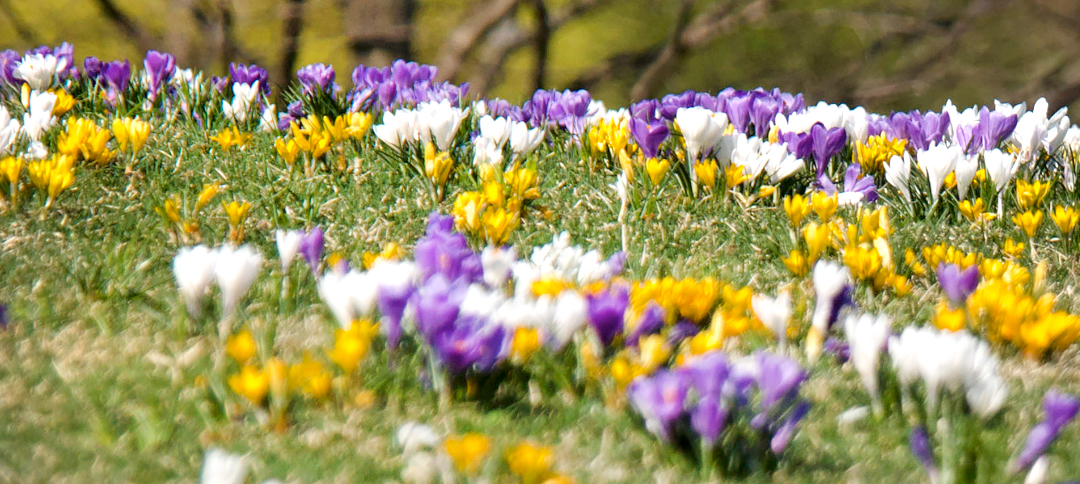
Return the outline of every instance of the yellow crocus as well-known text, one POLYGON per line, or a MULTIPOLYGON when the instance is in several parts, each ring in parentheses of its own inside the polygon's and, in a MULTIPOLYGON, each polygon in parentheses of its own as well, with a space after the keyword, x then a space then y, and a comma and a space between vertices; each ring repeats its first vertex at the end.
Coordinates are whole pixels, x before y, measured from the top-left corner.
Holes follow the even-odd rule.
POLYGON ((966 313, 964 308, 960 308, 954 309, 950 308, 947 302, 943 300, 938 305, 935 310, 934 323, 938 328, 945 329, 954 332, 958 331, 964 328, 966 323, 966 313))
POLYGON ((441 187, 446 184, 454 162, 450 157, 448 152, 437 152, 433 143, 428 142, 425 147, 425 152, 424 156, 425 164, 425 173, 436 187, 441 187))
POLYGON ((717 167, 717 161, 710 159, 708 160, 704 160, 694 164, 694 174, 696 175, 699 185, 703 186, 710 191, 714 189, 716 183, 717 167))
POLYGON ((293 365, 289 369, 289 380, 290 386, 299 389, 301 393, 319 400, 325 399, 330 394, 332 379, 332 375, 326 370, 321 362, 313 359, 306 353, 301 362, 293 365))
POLYGON ((1017 199, 1020 206, 1021 210, 1029 211, 1039 207, 1046 196, 1049 192, 1052 182, 1045 182, 1039 181, 1029 182, 1025 180, 1018 180, 1016 184, 1016 189, 1017 199))
POLYGON ((243 223, 247 217, 252 207, 252 204, 248 202, 238 202, 235 201, 227 203, 222 202, 222 206, 227 214, 230 226, 235 227, 243 223))
POLYGON ((289 139, 279 137, 275 141, 275 148, 278 154, 285 160, 287 164, 291 165, 295 162, 296 158, 300 151, 300 148, 294 139, 289 138, 289 139))
POLYGON ((808 261, 811 265, 818 260, 821 253, 832 244, 832 232, 828 224, 819 224, 815 222, 810 222, 807 226, 803 228, 802 234, 807 246, 808 252, 808 261))
POLYGON ((516 445, 504 455, 510 471, 521 479, 523 484, 538 484, 547 478, 551 471, 554 463, 554 456, 551 447, 537 445, 527 442, 516 445))
POLYGON ((455 200, 453 211, 456 227, 460 230, 475 234, 481 230, 481 218, 482 210, 485 198, 481 192, 471 191, 460 194, 455 200))
POLYGON ((8 156, 0 160, 0 178, 7 180, 8 184, 15 185, 18 183, 22 169, 25 162, 22 158, 8 156))
POLYGON ((478 473, 481 466, 491 449, 491 439, 481 434, 473 433, 468 433, 461 436, 449 437, 444 440, 443 445, 444 449, 453 462, 458 471, 467 475, 474 475, 478 473))
POLYGON ((121 118, 113 121, 112 127, 113 137, 116 138, 120 151, 130 151, 133 155, 138 153, 144 144, 150 133, 151 127, 149 123, 138 118, 121 118))
POLYGON ((856 142, 856 158, 864 173, 878 173, 883 169, 884 163, 892 159, 893 156, 902 156, 907 146, 907 140, 902 138, 890 140, 884 132, 876 136, 870 136, 865 143, 861 142, 856 142))
POLYGON ((223 150, 227 150, 235 146, 241 147, 245 146, 250 140, 252 135, 249 133, 242 133, 234 126, 223 130, 216 135, 211 137, 210 139, 220 145, 223 150))
POLYGON ((59 90, 52 91, 56 97, 52 113, 55 117, 59 117, 71 110, 74 106, 76 101, 74 97, 62 89, 57 89, 59 90))
POLYGON ((969 200, 964 200, 959 203, 959 209, 962 215, 968 220, 972 222, 983 222, 992 220, 996 218, 996 214, 989 214, 985 213, 985 201, 981 198, 976 198, 973 202, 969 200))
POLYGON ((249 330, 245 329, 227 338, 226 349, 227 354, 240 364, 244 364, 254 357, 257 351, 257 345, 252 335, 249 330))
POLYGON ((1068 236, 1073 231, 1080 219, 1080 212, 1078 212, 1072 207, 1063 207, 1059 205, 1055 207, 1054 211, 1051 214, 1051 218, 1064 236, 1068 236))
POLYGON ((498 246, 505 244, 513 230, 516 228, 518 223, 517 216, 501 208, 494 208, 485 210, 481 218, 484 232, 488 241, 491 245, 498 246))
POLYGON ((345 132, 348 136, 354 139, 362 139, 370 129, 374 122, 374 117, 368 113, 357 112, 349 114, 345 116, 347 125, 345 132))
POLYGON ((260 370, 253 366, 244 366, 238 374, 229 377, 228 382, 231 389, 236 393, 242 396, 255 405, 262 405, 270 388, 270 378, 267 372, 260 370))
POLYGON ((816 191, 811 198, 813 211, 818 215, 820 221, 824 223, 831 220, 838 208, 838 194, 829 195, 821 191, 816 191))
POLYGON ((195 213, 199 212, 203 208, 219 194, 221 190, 219 183, 216 182, 212 184, 204 184, 203 188, 198 195, 195 207, 195 213))
POLYGON ((745 174, 744 168, 735 164, 730 164, 725 169, 725 187, 730 190, 751 179, 749 176, 745 174))
POLYGON ((1020 255, 1023 251, 1025 246, 1023 242, 1016 243, 1011 237, 1008 237, 1005 241, 1002 247, 1003 252, 1008 256, 1014 258, 1020 255))
POLYGON ((795 276, 800 277, 805 276, 809 270, 809 261, 802 251, 796 250, 792 250, 787 258, 780 259, 783 263, 795 276))
POLYGON ((28 168, 28 173, 32 183, 40 190, 47 194, 46 206, 51 206, 52 202, 66 189, 74 183, 74 158, 66 155, 59 154, 50 159, 40 160, 29 163, 28 168))
POLYGON ((538 350, 542 345, 539 333, 535 328, 518 327, 514 332, 511 344, 510 353, 510 360, 519 366, 528 361, 529 357, 538 350))
POLYGON ((784 198, 783 203, 783 207, 787 215, 792 226, 797 228, 805 217, 808 216, 812 209, 811 205, 805 197, 800 194, 794 194, 784 198))
POLYGON ((328 358, 347 373, 355 372, 361 361, 365 358, 369 351, 371 343, 377 332, 377 324, 364 320, 353 321, 348 329, 336 329, 335 334, 335 342, 334 347, 328 354, 328 358))
POLYGON ((649 158, 645 164, 646 171, 653 186, 658 186, 669 170, 671 165, 668 160, 653 158, 649 158))
POLYGON ((1033 212, 1031 210, 1018 214, 1013 217, 1013 221, 1018 227, 1022 229, 1029 239, 1034 237, 1043 219, 1043 212, 1040 210, 1033 212))

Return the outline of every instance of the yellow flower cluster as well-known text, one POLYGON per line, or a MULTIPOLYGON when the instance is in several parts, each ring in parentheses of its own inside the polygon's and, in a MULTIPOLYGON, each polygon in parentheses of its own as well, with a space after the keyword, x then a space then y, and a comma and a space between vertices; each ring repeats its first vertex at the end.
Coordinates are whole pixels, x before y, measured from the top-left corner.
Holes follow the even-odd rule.
POLYGON ((605 154, 610 156, 617 157, 620 153, 627 154, 626 151, 631 135, 627 122, 623 120, 609 119, 611 120, 602 120, 587 131, 587 139, 588 147, 594 155, 601 155, 605 154))
POLYGON ((47 195, 46 208, 50 206, 61 193, 72 185, 74 181, 74 158, 68 155, 58 154, 48 159, 33 161, 28 164, 28 174, 31 181, 36 188, 47 195))
POLYGON ((1053 309, 1054 299, 1049 293, 1037 298, 1025 290, 1023 284, 1011 283, 1004 278, 992 278, 983 283, 970 297, 968 309, 974 321, 974 327, 983 331, 994 342, 1008 342, 1018 347, 1027 355, 1034 358, 1040 358, 1048 351, 1060 351, 1073 344, 1080 336, 1080 316, 1053 309))
POLYGON ((57 151, 61 154, 66 155, 74 160, 80 159, 95 165, 101 166, 111 161, 115 154, 107 148, 108 142, 113 138, 109 130, 99 126, 89 119, 76 117, 68 120, 65 132, 61 133, 57 142, 57 151))
POLYGON ((362 139, 370 129, 374 121, 374 117, 368 113, 351 113, 331 119, 327 116, 319 117, 312 115, 291 124, 288 136, 275 139, 275 148, 278 153, 291 167, 294 163, 298 155, 303 151, 312 161, 321 158, 335 145, 349 139, 362 139))
POLYGON ((855 148, 856 159, 862 168, 863 173, 872 174, 879 173, 883 170, 884 164, 890 160, 894 156, 902 156, 907 147, 907 139, 889 139, 885 133, 882 133, 877 136, 870 136, 866 142, 857 142, 855 148))
POLYGON ((514 229, 518 226, 527 203, 540 197, 536 169, 515 164, 501 174, 493 165, 484 165, 479 169, 483 188, 479 191, 470 191, 460 194, 454 202, 453 212, 457 229, 487 241, 491 245, 502 245, 506 243, 514 229))
POLYGON ((113 120, 112 127, 112 133, 117 142, 119 151, 125 152, 129 152, 135 155, 141 150, 151 131, 151 127, 148 122, 135 118, 121 118, 113 120))
POLYGON ((723 284, 712 278, 699 279, 685 278, 677 280, 670 276, 662 278, 643 281, 632 288, 630 298, 633 314, 642 314, 649 304, 656 304, 665 310, 666 321, 670 324, 683 319, 700 324, 710 315, 719 301, 723 284))
MULTIPOLYGON (((227 338, 225 352, 240 365, 240 371, 228 377, 228 383, 233 392, 243 397, 255 406, 263 406, 268 396, 272 397, 271 411, 279 425, 284 421, 284 412, 288 406, 289 395, 294 393, 323 401, 331 396, 335 380, 334 374, 324 363, 305 352, 300 362, 290 366, 277 357, 268 358, 262 367, 257 365, 258 349, 256 341, 249 330, 245 329, 227 338)), ((326 354, 327 358, 341 369, 346 377, 354 376, 369 351, 371 343, 378 331, 378 325, 367 320, 357 320, 347 329, 336 330, 334 346, 326 354)))
POLYGON ((245 147, 252 137, 252 133, 242 133, 237 127, 233 126, 223 130, 216 135, 210 137, 210 140, 216 142, 223 150, 227 150, 233 147, 245 147))
MULTIPOLYGON (((163 218, 175 235, 178 227, 185 236, 194 236, 197 241, 200 237, 197 217, 203 208, 209 204, 221 191, 220 185, 216 182, 212 184, 205 184, 197 197, 194 208, 186 218, 182 218, 180 211, 182 203, 177 195, 173 195, 165 200, 161 206, 155 208, 158 214, 163 218)), ((229 214, 229 205, 223 205, 231 222, 234 216, 242 216, 246 218, 247 212, 250 208, 250 204, 240 215, 239 210, 243 205, 234 207, 235 213, 229 214)))

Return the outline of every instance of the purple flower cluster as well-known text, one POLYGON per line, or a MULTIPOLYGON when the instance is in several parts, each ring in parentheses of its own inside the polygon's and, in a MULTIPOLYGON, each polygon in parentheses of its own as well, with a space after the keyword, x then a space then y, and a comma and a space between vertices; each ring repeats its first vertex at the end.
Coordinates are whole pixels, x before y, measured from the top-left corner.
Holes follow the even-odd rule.
POLYGON ((625 286, 615 286, 587 295, 587 311, 589 323, 598 336, 601 343, 605 346, 611 345, 617 335, 623 331, 624 323, 624 316, 629 305, 629 288, 625 286))
POLYGON ((883 132, 891 139, 907 139, 910 145, 919 150, 925 150, 932 144, 940 143, 947 132, 950 125, 950 116, 948 112, 940 114, 929 112, 923 114, 916 110, 909 113, 898 112, 886 117, 879 117, 872 119, 868 131, 871 136, 876 136, 883 132))
POLYGON ((573 91, 567 90, 561 92, 545 90, 537 90, 530 99, 524 103, 521 109, 524 120, 533 126, 560 126, 568 130, 571 134, 578 135, 583 133, 589 116, 596 114, 589 109, 592 99, 588 91, 582 90, 573 91))
POLYGON ((129 61, 125 60, 121 61, 102 62, 98 58, 91 56, 83 60, 84 71, 87 81, 98 85, 106 90, 106 99, 110 104, 114 104, 120 95, 124 94, 128 89, 131 77, 131 67, 129 61))
POLYGON ((937 268, 937 274, 940 285, 948 298, 954 307, 963 305, 969 296, 973 293, 977 286, 979 281, 979 274, 978 267, 974 264, 963 271, 957 264, 941 262, 937 268))
POLYGON ((844 128, 838 128, 826 129, 824 125, 816 122, 808 133, 779 133, 779 139, 786 143, 789 152, 798 158, 805 159, 812 154, 816 163, 817 177, 821 178, 830 159, 841 151, 847 143, 847 134, 844 128))
MULTIPOLYGON (((632 406, 645 420, 647 428, 662 439, 669 442, 685 438, 698 439, 711 446, 720 440, 725 431, 735 425, 747 425, 750 431, 736 433, 741 436, 755 435, 766 444, 762 449, 779 456, 790 442, 798 423, 807 413, 810 405, 797 395, 808 374, 794 360, 763 352, 733 361, 723 352, 717 351, 704 354, 676 370, 660 370, 651 376, 637 378, 628 388, 628 398, 632 406), (693 435, 675 435, 688 429, 693 435)), ((740 441, 739 445, 754 447, 752 443, 740 441)))
POLYGON ((414 250, 416 263, 423 281, 438 274, 450 281, 461 279, 465 285, 483 281, 483 267, 480 256, 470 248, 464 235, 453 231, 454 220, 452 215, 442 215, 434 211, 429 218, 425 236, 418 240, 414 250))
POLYGON ((979 112, 979 121, 974 125, 962 125, 956 127, 955 143, 965 148, 965 153, 969 155, 996 148, 1000 142, 1012 134, 1019 120, 1015 114, 1006 115, 997 111, 990 111, 985 105, 979 112))
POLYGON ((333 67, 322 63, 317 63, 303 67, 297 71, 297 78, 301 85, 304 93, 309 95, 319 92, 331 94, 340 88, 334 81, 336 75, 333 67))
POLYGON ((347 98, 353 112, 375 109, 387 110, 402 106, 412 106, 424 102, 440 102, 447 99, 451 104, 456 104, 468 94, 468 82, 459 86, 446 82, 436 82, 437 67, 398 60, 389 67, 379 68, 358 65, 351 75, 354 86, 347 98))
POLYGON ((1080 401, 1077 397, 1059 392, 1051 388, 1044 396, 1043 407, 1045 419, 1033 427, 1029 434, 1024 447, 1012 466, 1012 471, 1019 471, 1028 468, 1042 455, 1046 452, 1060 433, 1063 427, 1075 418, 1080 408, 1080 401))
POLYGON ((874 180, 872 176, 862 176, 861 171, 861 166, 857 163, 853 163, 846 169, 842 193, 835 186, 825 173, 819 173, 817 180, 818 185, 827 195, 839 194, 841 202, 846 202, 849 197, 869 203, 876 201, 878 197, 874 180))

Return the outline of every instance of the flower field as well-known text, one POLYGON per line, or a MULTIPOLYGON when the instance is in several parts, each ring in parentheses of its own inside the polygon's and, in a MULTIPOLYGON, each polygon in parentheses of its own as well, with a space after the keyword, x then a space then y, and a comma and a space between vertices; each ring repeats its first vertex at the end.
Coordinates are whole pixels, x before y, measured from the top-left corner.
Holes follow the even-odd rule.
POLYGON ((1044 101, 880 114, 767 89, 677 93, 623 107, 606 106, 583 91, 538 91, 521 105, 471 95, 468 86, 439 81, 435 68, 401 60, 386 68, 358 66, 347 79, 322 63, 303 67, 289 86, 272 91, 265 68, 234 63, 222 77, 181 68, 169 54, 149 51, 141 63, 81 59, 68 44, 0 55, 0 413, 0 482, 524 482, 815 482, 1045 483, 1080 478, 1080 350, 1080 301, 1076 293, 1080 128, 1044 101))

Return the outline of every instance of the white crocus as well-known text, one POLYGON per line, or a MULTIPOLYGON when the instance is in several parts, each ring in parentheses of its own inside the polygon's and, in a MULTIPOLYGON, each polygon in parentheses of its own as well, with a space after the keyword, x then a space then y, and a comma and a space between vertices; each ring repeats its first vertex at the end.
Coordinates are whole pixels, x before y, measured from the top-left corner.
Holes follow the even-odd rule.
POLYGON ((372 130, 380 141, 389 146, 395 149, 399 149, 404 142, 412 141, 416 130, 415 126, 416 122, 416 112, 408 109, 400 109, 393 112, 389 111, 383 112, 383 119, 381 124, 373 126, 372 130))
POLYGON ((32 141, 38 141, 43 133, 53 126, 55 119, 53 115, 53 111, 56 100, 56 94, 49 92, 44 92, 32 91, 29 97, 29 107, 23 118, 23 131, 32 141))
POLYGON ((200 484, 240 484, 244 482, 249 470, 248 457, 230 454, 220 449, 212 448, 206 452, 200 477, 200 484))
POLYGON ((484 319, 490 319, 503 304, 507 298, 500 290, 490 290, 482 284, 478 284, 474 283, 469 285, 466 291, 464 298, 460 304, 459 314, 475 316, 484 319))
POLYGON ((503 287, 510 276, 512 266, 517 260, 517 251, 516 247, 504 248, 488 246, 481 253, 481 260, 485 282, 490 287, 495 288, 499 288, 503 287))
POLYGON ((966 372, 964 385, 966 389, 966 397, 969 407, 982 418, 988 419, 997 414, 1004 404, 1007 398, 1009 390, 1007 385, 998 372, 999 362, 988 344, 984 341, 971 337, 975 344, 975 348, 971 354, 970 367, 966 372))
POLYGON ((917 154, 918 163, 922 170, 929 180, 932 199, 935 204, 939 199, 941 188, 947 175, 955 169, 958 162, 964 155, 961 147, 956 145, 937 144, 930 147, 926 150, 920 150, 917 154))
POLYGON ((490 140, 497 146, 501 148, 510 138, 512 125, 509 119, 502 117, 494 117, 486 115, 479 119, 480 136, 490 140))
POLYGON ((996 189, 999 193, 1003 191, 1017 171, 1020 165, 1015 155, 998 149, 994 149, 983 153, 988 176, 995 185, 996 189))
POLYGON ((851 360, 864 385, 871 396, 875 412, 881 412, 879 393, 878 370, 879 357, 890 335, 890 320, 885 316, 875 316, 864 314, 859 316, 851 315, 845 318, 844 325, 845 332, 850 345, 851 360))
POLYGON ((270 103, 263 109, 260 119, 259 131, 273 132, 278 129, 278 118, 275 104, 270 103))
POLYGON ((6 107, 0 105, 0 155, 8 154, 9 151, 13 146, 21 131, 21 124, 17 119, 13 119, 6 107))
POLYGON ((67 68, 66 58, 58 58, 50 54, 31 54, 24 57, 13 71, 13 76, 26 82, 31 90, 42 92, 52 87, 56 78, 56 73, 62 71, 67 68))
POLYGON ((203 245, 198 245, 193 247, 181 248, 173 260, 172 264, 174 275, 181 294, 185 300, 189 315, 193 318, 197 318, 201 312, 202 299, 213 278, 217 252, 203 245))
POLYGON ((496 167, 501 167, 504 159, 502 148, 492 139, 484 137, 477 137, 473 143, 474 155, 473 160, 474 166, 479 167, 485 165, 490 165, 496 167))
POLYGON ((1031 466, 1029 471, 1025 477, 1023 484, 1045 484, 1047 480, 1049 465, 1049 457, 1044 454, 1037 459, 1031 466))
POLYGON ((966 154, 957 158, 957 164, 954 170, 959 198, 962 202, 965 199, 968 189, 978 170, 979 166, 977 154, 973 155, 966 155, 966 154))
POLYGON ((528 124, 524 122, 515 122, 511 128, 510 137, 510 143, 511 151, 518 157, 526 156, 537 148, 543 142, 545 135, 545 130, 541 128, 534 128, 530 129, 528 124))
POLYGON ((908 203, 912 202, 909 186, 911 167, 911 156, 906 152, 902 155, 894 155, 885 165, 885 176, 888 183, 898 189, 908 203))
POLYGON ((767 159, 764 169, 770 178, 770 183, 777 184, 805 167, 805 161, 790 153, 786 146, 780 143, 771 143, 765 142, 763 145, 764 152, 762 156, 767 159))
POLYGON ((709 153, 720 141, 728 122, 726 114, 722 113, 716 113, 701 107, 679 108, 676 114, 676 121, 683 136, 687 154, 687 161, 697 160, 703 153, 709 153))
POLYGON ((806 352, 809 359, 814 362, 819 355, 825 338, 829 329, 829 319, 833 308, 834 300, 846 286, 851 285, 851 278, 849 270, 845 267, 829 261, 821 260, 815 265, 812 276, 816 297, 816 301, 811 321, 811 328, 807 337, 806 352))
POLYGON ((418 106, 418 118, 420 135, 425 141, 429 139, 434 142, 440 151, 448 151, 464 119, 468 116, 469 110, 452 106, 447 99, 437 103, 424 103, 418 106))
POLYGON ((399 427, 395 434, 395 440, 398 445, 402 447, 405 455, 409 455, 415 452, 430 450, 434 449, 442 440, 430 426, 416 422, 409 421, 399 427))
POLYGON ((779 295, 773 298, 760 294, 753 295, 751 299, 751 308, 755 316, 762 322, 764 326, 772 332, 782 348, 786 345, 789 321, 792 314, 791 299, 790 292, 782 290, 779 295))
POLYGON ((275 239, 283 273, 287 272, 298 251, 301 240, 304 236, 304 233, 298 230, 290 230, 288 231, 279 229, 275 231, 275 239))
POLYGON ((226 317, 230 315, 243 296, 250 288, 256 278, 263 259, 259 253, 248 245, 244 245, 237 249, 227 246, 222 247, 217 250, 218 254, 214 270, 217 283, 221 290, 222 298, 222 316, 226 317))
POLYGON ((900 335, 890 337, 888 345, 888 351, 899 380, 901 384, 906 385, 913 383, 920 376, 919 359, 927 338, 931 337, 929 333, 922 328, 909 326, 904 328, 900 335))
POLYGON ((259 81, 249 84, 233 83, 233 97, 232 102, 222 101, 222 109, 226 118, 231 119, 237 123, 242 123, 246 121, 251 109, 259 92, 259 81))
POLYGON ((565 290, 555 300, 552 323, 549 328, 549 339, 548 344, 556 351, 561 349, 572 339, 573 335, 585 325, 587 316, 587 301, 580 293, 570 290, 565 290))
POLYGON ((45 159, 50 155, 47 148, 40 140, 33 140, 27 147, 22 157, 28 161, 42 160, 45 159))
POLYGON ((752 179, 757 177, 764 169, 768 159, 762 155, 763 145, 761 138, 754 137, 749 138, 744 134, 740 134, 735 137, 733 148, 730 155, 730 162, 733 164, 743 168, 744 174, 752 179))
POLYGON ((334 316, 342 328, 348 329, 357 315, 353 305, 351 284, 356 280, 348 276, 357 272, 351 271, 345 274, 339 274, 333 270, 325 272, 322 277, 318 279, 317 286, 318 294, 334 316))

